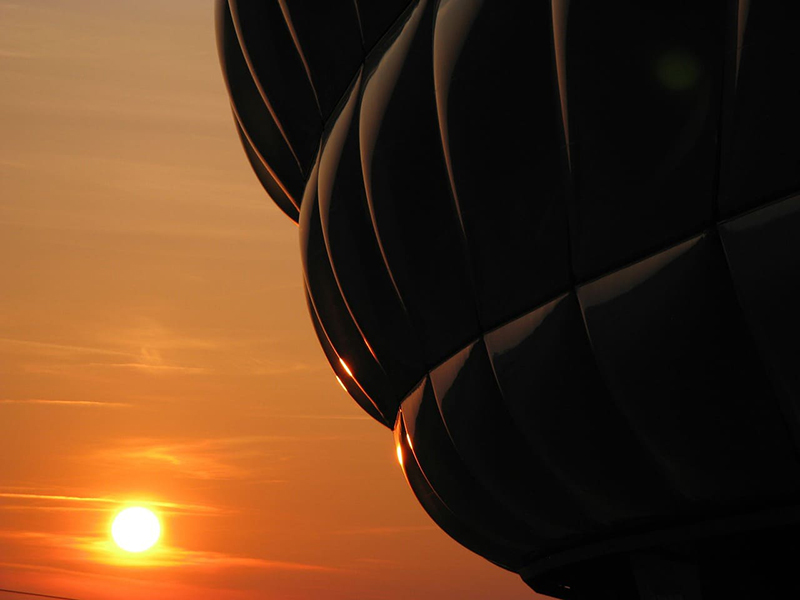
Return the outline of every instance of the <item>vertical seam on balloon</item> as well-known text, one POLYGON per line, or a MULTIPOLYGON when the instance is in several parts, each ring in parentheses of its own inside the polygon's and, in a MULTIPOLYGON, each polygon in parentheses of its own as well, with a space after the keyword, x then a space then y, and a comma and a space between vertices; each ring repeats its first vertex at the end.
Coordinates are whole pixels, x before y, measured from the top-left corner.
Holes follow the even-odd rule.
MULTIPOLYGON (((337 313, 340 322, 346 323, 349 315, 350 321, 355 328, 361 342, 367 347, 383 377, 386 378, 386 373, 379 361, 374 356, 350 310, 343 296, 336 280, 333 268, 326 247, 325 255, 327 266, 334 281, 334 287, 324 286, 332 294, 338 293, 347 314, 337 313)), ((315 308, 320 325, 325 331, 330 344, 347 374, 347 379, 352 380, 357 387, 369 400, 386 420, 384 412, 377 402, 363 387, 356 376, 352 372, 343 358, 343 354, 338 349, 333 337, 328 332, 324 322, 317 307, 317 302, 310 290, 310 285, 307 284, 311 300, 315 308)), ((315 202, 309 201, 305 210, 316 211, 319 218, 318 192, 315 188, 314 193, 315 202)), ((315 169, 318 168, 321 152, 318 157, 315 169)), ((310 280, 310 269, 307 273, 306 279, 310 280)), ((309 219, 314 219, 313 212, 309 215, 309 219)), ((311 231, 308 231, 308 239, 311 240, 311 231)), ((319 222, 320 232, 323 224, 319 222)), ((314 262, 319 265, 319 260, 314 262)), ((325 242, 323 237, 323 247, 325 242)))
MULTIPOLYGON (((633 438, 639 443, 641 447, 665 481, 672 485, 674 493, 686 499, 690 499, 679 480, 672 476, 668 467, 658 459, 658 454, 652 450, 633 425, 626 412, 619 407, 618 400, 603 368, 598 360, 596 346, 592 338, 584 305, 578 287, 574 293, 579 309, 595 367, 613 405, 621 420, 630 431, 633 438)), ((592 281, 600 279, 611 273, 615 273, 629 266, 650 258, 686 242, 690 239, 701 236, 708 230, 703 229, 699 234, 695 234, 679 242, 662 249, 643 258, 634 261, 596 278, 592 281)), ((581 287, 590 282, 585 282, 581 287)))
MULTIPOLYGON (((361 63, 356 69, 354 74, 350 79, 354 79, 358 74, 364 68, 367 58, 379 44, 382 38, 388 33, 394 29, 396 24, 400 21, 409 6, 417 0, 411 0, 392 23, 386 31, 371 48, 367 49, 363 39, 363 32, 361 25, 360 13, 357 4, 357 0, 353 0, 355 6, 356 14, 358 20, 359 30, 362 37, 362 59, 361 63)), ((326 129, 330 124, 330 117, 323 122, 323 129, 326 129)), ((337 104, 341 101, 341 97, 337 100, 337 104)))
MULTIPOLYGON (((452 519, 453 527, 445 527, 430 515, 433 520, 451 537, 471 550, 483 556, 499 545, 488 538, 478 530, 468 521, 461 517, 452 509, 444 501, 432 484, 424 471, 408 438, 402 439, 408 435, 405 424, 405 417, 401 409, 399 413, 398 423, 395 429, 396 443, 405 446, 411 459, 413 460, 425 486, 431 495, 452 519), (467 535, 457 535, 462 532, 467 535), (454 530, 456 535, 450 532, 454 530), (477 540, 477 544, 472 542, 477 540)), ((409 486, 414 490, 407 472, 404 461, 402 468, 409 486)))
MULTIPOLYGON (((299 209, 299 204, 284 184, 282 180, 268 163, 254 142, 243 121, 242 116, 235 102, 234 85, 228 74, 229 69, 226 66, 224 43, 220 43, 220 58, 222 62, 222 68, 223 76, 229 96, 233 114, 238 122, 241 129, 258 158, 267 170, 273 177, 276 183, 293 204, 299 209)), ((220 11, 224 11, 224 17, 222 12, 218 13, 218 18, 226 22, 229 17, 233 24, 233 17, 229 1, 222 0, 219 5, 220 11)), ((234 22, 234 31, 238 44, 239 53, 248 69, 244 52, 241 46, 241 42, 236 31, 234 22)), ((252 72, 250 72, 252 82, 252 72)))
POLYGON ((255 72, 250 55, 244 42, 244 37, 241 28, 238 12, 234 11, 231 3, 236 0, 229 0, 228 5, 235 31, 243 57, 245 61, 253 82, 261 97, 264 104, 271 115, 275 124, 284 140, 299 168, 302 174, 304 170, 302 164, 297 154, 289 140, 284 128, 263 87, 255 72))
MULTIPOLYGON (((366 59, 379 44, 382 38, 388 33, 393 30, 396 25, 411 4, 417 0, 411 0, 398 15, 397 17, 378 40, 371 48, 367 49, 365 43, 363 36, 363 31, 360 13, 358 7, 357 0, 353 0, 361 40, 362 54, 362 60, 351 79, 354 79, 365 66, 366 59)), ((323 129, 326 129, 330 124, 330 118, 326 118, 323 123, 323 129)), ((341 101, 341 97, 337 99, 337 104, 341 101)))
MULTIPOLYGON (((337 357, 339 364, 331 367, 338 376, 338 368, 345 369, 341 354, 337 349, 320 316, 316 301, 310 289, 307 265, 308 246, 302 248, 304 240, 307 244, 310 239, 310 231, 306 233, 306 229, 301 226, 300 231, 301 246, 304 281, 308 303, 313 313, 312 317, 318 325, 319 329, 324 333, 329 346, 337 357)), ((310 174, 306 193, 310 195, 307 202, 303 202, 303 212, 300 221, 304 222, 313 218, 312 207, 316 205, 317 191, 317 184, 316 180, 321 154, 321 144, 317 151, 316 158, 310 174)), ((383 412, 377 404, 348 370, 347 380, 353 381, 358 389, 367 399, 374 408, 377 414, 381 416, 385 424, 389 423, 383 412)))
MULTIPOLYGON (((321 207, 319 213, 322 233, 329 264, 340 295, 349 314, 366 347, 382 371, 386 376, 386 370, 372 348, 349 303, 346 296, 338 274, 331 249, 330 238, 321 207)), ((353 123, 356 110, 357 110, 361 79, 361 69, 349 88, 349 93, 344 94, 343 99, 346 99, 332 125, 324 134, 321 142, 320 157, 321 161, 330 140, 330 136, 342 119, 342 115, 348 110, 348 106, 352 101, 353 105, 349 110, 350 114, 347 123, 341 123, 348 131, 353 123)), ((342 147, 338 151, 337 164, 340 160, 346 139, 342 143, 342 147)), ((320 197, 319 177, 317 183, 317 197, 320 197)), ((347 138, 349 131, 343 135, 347 138)), ((332 194, 332 189, 327 192, 332 194)))
POLYGON ((561 153, 563 173, 563 211, 566 233, 566 246, 569 282, 572 290, 577 296, 577 279, 575 273, 573 242, 576 240, 572 230, 573 220, 571 213, 575 208, 575 198, 576 194, 570 143, 568 103, 566 73, 566 34, 569 0, 563 0, 564 4, 563 14, 558 19, 554 7, 560 0, 550 0, 551 22, 552 75, 555 79, 557 112, 561 122, 561 134, 563 135, 564 149, 561 153))
MULTIPOLYGON (((369 402, 375 413, 362 406, 365 411, 388 427, 392 427, 388 424, 388 420, 381 409, 377 405, 370 395, 366 393, 354 377, 347 377, 345 371, 341 364, 341 356, 334 345, 332 340, 320 317, 314 300, 305 277, 304 278, 304 286, 311 315, 312 322, 316 323, 319 330, 325 337, 326 344, 336 356, 337 361, 331 363, 329 362, 334 374, 351 397, 360 405, 362 404, 350 391, 344 382, 347 381, 352 381, 358 390, 369 402), (381 417, 377 419, 376 414, 381 417)), ((323 346, 324 352, 324 345, 321 339, 320 342, 323 346)))
POLYGON ((447 183, 450 194, 451 204, 458 220, 462 255, 465 265, 472 294, 473 308, 480 332, 485 331, 480 304, 476 275, 475 261, 469 241, 455 183, 450 152, 447 119, 447 100, 449 96, 449 89, 446 85, 441 87, 437 85, 435 52, 436 26, 441 0, 436 0, 432 6, 431 39, 431 74, 433 75, 434 95, 440 140, 447 177, 447 183), (440 96, 440 89, 445 98, 443 102, 440 96))
MULTIPOLYGON (((517 502, 510 502, 493 494, 485 484, 481 476, 476 474, 471 466, 465 459, 453 435, 444 414, 442 405, 445 394, 440 397, 436 394, 436 390, 430 370, 428 374, 431 383, 432 391, 436 399, 437 407, 443 426, 454 449, 467 469, 475 479, 489 494, 496 502, 511 514, 514 518, 519 520, 534 532, 548 526, 548 518, 539 519, 536 523, 537 515, 526 510, 521 511, 517 502)), ((469 352, 466 361, 472 359, 472 353, 474 353, 480 344, 488 360, 488 350, 482 333, 471 342, 441 362, 438 366, 446 364, 450 359, 463 352, 469 352)), ((531 450, 527 440, 508 411, 506 403, 493 372, 492 378, 495 383, 495 388, 503 399, 505 411, 512 425, 512 432, 519 443, 527 450, 531 450)), ((587 521, 593 521, 582 508, 580 502, 576 502, 576 509, 587 521)), ((563 521, 555 527, 564 527, 563 521)), ((546 468, 547 473, 552 476, 552 472, 546 468)))
POLYGON ((746 24, 749 15, 750 5, 750 0, 738 0, 737 5, 736 25, 737 29, 736 44, 736 60, 735 65, 734 88, 738 82, 738 78, 741 59, 741 53, 744 41, 744 36, 746 24))
MULTIPOLYGON (((380 258, 402 312, 411 332, 411 338, 414 343, 422 364, 426 364, 423 348, 424 347, 417 328, 411 326, 412 322, 411 314, 405 299, 401 291, 389 262, 383 242, 379 233, 370 182, 365 165, 362 149, 361 124, 361 109, 363 102, 363 93, 366 88, 366 82, 369 76, 365 76, 359 91, 357 112, 354 116, 355 125, 358 129, 357 141, 361 171, 361 183, 371 226, 371 232, 379 252, 380 258)), ((397 23, 408 8, 407 7, 394 23, 397 23)), ((413 5, 412 1, 409 6, 413 5)))
POLYGON ((276 183, 299 212, 300 205, 294 197, 289 191, 281 179, 267 162, 244 125, 238 110, 233 100, 231 103, 232 111, 243 133, 254 152, 264 166, 274 179, 276 183))
POLYGON ((299 222, 299 212, 291 198, 284 193, 286 201, 279 197, 277 198, 270 194, 262 180, 260 175, 254 164, 255 162, 266 171, 266 177, 270 177, 283 193, 283 189, 279 186, 277 181, 258 154, 245 133, 235 114, 234 115, 234 122, 245 150, 245 154, 262 186, 276 205, 283 212, 296 224, 299 222))
MULTIPOLYGON (((443 433, 441 444, 448 446, 467 478, 453 476, 454 480, 458 480, 465 488, 474 490, 484 497, 484 501, 495 507, 497 511, 504 513, 503 518, 511 526, 516 529, 525 531, 526 535, 531 536, 533 533, 523 519, 511 514, 499 500, 495 498, 485 485, 476 478, 455 446, 444 422, 439 407, 435 406, 430 409, 432 418, 437 419, 443 433)), ((525 543, 506 535, 507 531, 494 536, 484 524, 484 521, 480 521, 480 526, 475 528, 493 544, 505 548, 507 552, 516 553, 521 561, 523 556, 530 552, 529 548, 533 543, 525 543), (523 547, 527 547, 525 551, 521 551, 523 547)), ((420 401, 420 412, 425 402, 425 390, 429 390, 434 402, 436 401, 429 375, 425 374, 421 383, 425 385, 422 391, 422 397, 420 401)), ((417 384, 406 396, 400 407, 405 424, 406 413, 403 407, 411 394, 421 385, 417 384)), ((464 517, 465 522, 476 522, 464 517)), ((416 456, 413 444, 409 445, 416 456)), ((425 474, 420 462, 420 470, 425 474)), ((480 514, 476 510, 477 515, 480 519, 480 514)), ((454 514, 458 514, 454 509, 454 514)), ((425 475, 429 481, 429 477, 425 475)))
POLYGON ((567 99, 566 84, 566 32, 569 7, 569 0, 551 0, 551 7, 554 59, 562 123, 566 145, 567 161, 570 173, 572 169, 571 157, 567 99), (563 15, 560 11, 557 16, 554 5, 560 2, 563 6, 563 15))
MULTIPOLYGON (((265 159, 244 123, 242 116, 236 103, 236 95, 233 89, 241 89, 230 80, 227 64, 229 61, 225 58, 228 54, 225 50, 225 42, 220 39, 220 60, 222 64, 222 72, 230 101, 232 111, 245 137, 258 158, 273 178, 275 182, 295 207, 299 209, 299 204, 278 175, 265 159)), ((219 5, 220 11, 217 18, 222 22, 217 26, 228 30, 228 18, 233 26, 233 30, 237 40, 238 57, 245 61, 245 66, 249 73, 251 83, 255 84, 244 54, 238 35, 231 10, 230 1, 222 0, 219 5)), ((223 33, 223 38, 230 37, 223 33)), ((301 174, 302 170, 298 169, 301 174)))
MULTIPOLYGON (((323 218, 322 210, 320 208, 320 216, 324 240, 329 262, 341 296, 368 350, 382 370, 388 376, 386 370, 377 355, 364 332, 348 299, 336 268, 327 227, 323 218)), ((362 85, 362 69, 359 69, 356 77, 348 88, 348 92, 343 97, 342 110, 338 112, 338 117, 323 134, 321 157, 324 153, 330 134, 336 126, 338 121, 346 108, 346 104, 352 100, 354 105, 347 125, 347 129, 358 128, 359 122, 357 117, 360 106, 360 93, 362 85)), ((402 299, 398 294, 396 288, 392 282, 393 297, 398 303, 407 324, 410 323, 410 317, 402 299)), ((416 332, 412 331, 412 339, 416 346, 416 352, 420 352, 421 345, 416 332)), ((380 262, 391 281, 391 276, 381 255, 380 262)), ((367 234, 371 233, 380 254, 380 249, 372 229, 367 234)), ((406 394, 399 396, 393 400, 402 399, 406 394)), ((359 180, 363 191, 363 180, 359 180)), ((319 179, 318 181, 318 197, 319 195, 319 179)), ((356 131, 356 141, 359 135, 356 131)), ((346 135, 353 133, 348 131, 346 135)))
POLYGON ((363 57, 366 53, 364 34, 362 22, 360 12, 358 5, 358 0, 352 0, 356 16, 356 18, 360 36, 362 51, 362 55, 363 57))
POLYGON ((782 415, 783 424, 789 438, 792 442, 792 447, 795 460, 800 465, 800 428, 791 424, 796 421, 791 412, 791 401, 787 401, 770 367, 770 363, 764 355, 763 348, 755 333, 756 328, 744 303, 739 288, 734 277, 729 255, 724 238, 720 231, 720 223, 716 223, 713 231, 720 246, 730 284, 734 291, 737 306, 745 324, 750 342, 754 348, 764 371, 766 377, 774 393, 777 403, 778 412, 782 415))
MULTIPOLYGON (((361 87, 359 96, 359 117, 358 121, 359 131, 358 142, 363 184, 367 200, 367 204, 374 235, 376 239, 380 252, 383 261, 393 287, 404 311, 409 314, 408 308, 403 297, 392 269, 389 263, 384 244, 379 231, 374 205, 374 201, 371 186, 371 177, 365 161, 361 122, 363 113, 362 109, 363 105, 364 94, 367 90, 371 72, 365 76, 363 85, 361 87)), ((410 6, 415 3, 413 1, 408 5, 410 6)), ((408 7, 401 14, 405 14, 408 7)))
MULTIPOLYGON (((544 469, 560 484, 562 489, 573 501, 576 509, 580 511, 585 519, 597 527, 601 525, 601 520, 594 516, 590 510, 589 501, 583 498, 582 490, 575 482, 566 477, 558 470, 552 468, 543 461, 539 461, 540 466, 544 469)), ((524 430, 519 424, 510 409, 508 400, 499 379, 494 362, 485 338, 485 334, 482 334, 479 342, 483 347, 492 375, 494 385, 500 396, 503 407, 521 440, 523 441, 525 448, 529 449, 532 455, 536 454, 524 430)))
POLYGON ((731 101, 735 99, 739 57, 738 42, 739 12, 741 0, 730 5, 736 10, 736 14, 730 14, 724 19, 723 46, 721 61, 721 75, 717 106, 719 110, 715 140, 715 167, 712 185, 710 226, 716 224, 719 219, 724 192, 727 186, 724 185, 725 175, 723 170, 727 165, 726 155, 729 150, 726 143, 732 131, 731 117, 728 113, 731 101), (728 52, 730 43, 734 46, 735 56, 731 59, 728 52), (727 91, 730 85, 730 93, 727 91))
MULTIPOLYGON (((365 45, 365 54, 367 54, 380 44, 381 40, 388 34, 394 30, 398 21, 402 18, 403 14, 407 11, 412 4, 417 3, 423 3, 428 0, 408 0, 404 6, 399 10, 395 19, 389 23, 384 31, 378 36, 375 44, 367 50, 365 45)), ((360 12, 359 17, 360 19, 360 12)))
MULTIPOLYGON (((369 202, 367 202, 367 208, 370 213, 371 233, 379 252, 381 263, 390 281, 395 297, 406 320, 410 324, 410 315, 388 265, 380 240, 377 236, 369 202)), ((362 63, 357 70, 355 75, 331 115, 338 115, 338 107, 347 102, 348 92, 358 84, 359 88, 352 120, 354 126, 358 127, 361 120, 356 118, 360 111, 363 87, 362 78, 366 64, 362 63)), ((333 274, 342 297, 348 310, 366 345, 371 354, 382 368, 381 364, 358 323, 347 299, 335 268, 332 254, 327 239, 325 226, 322 231, 326 241, 326 249, 333 274)), ((321 137, 326 137, 335 125, 335 120, 332 116, 327 121, 321 137)), ((417 333, 412 327, 412 338, 416 344, 419 353, 421 346, 417 333)), ((360 182, 366 199, 367 192, 362 170, 362 177, 360 182)), ((361 166, 360 145, 360 137, 356 135, 359 155, 359 163, 361 166)), ((399 394, 399 398, 404 398, 411 390, 399 394)), ((399 413, 399 402, 395 414, 399 413)))
POLYGON ((285 23, 292 39, 298 55, 302 63, 316 103, 321 117, 322 111, 318 95, 312 76, 309 64, 304 53, 292 21, 290 13, 286 4, 286 0, 278 0, 279 5, 284 18, 285 23))

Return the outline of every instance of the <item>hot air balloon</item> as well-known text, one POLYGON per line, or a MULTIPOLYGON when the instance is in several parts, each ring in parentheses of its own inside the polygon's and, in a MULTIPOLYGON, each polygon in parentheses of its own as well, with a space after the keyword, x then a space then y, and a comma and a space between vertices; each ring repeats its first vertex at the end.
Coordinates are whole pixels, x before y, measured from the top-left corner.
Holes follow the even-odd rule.
POLYGON ((519 573, 534 590, 557 597, 591 599, 778 597, 798 593, 796 540, 800 527, 800 318, 797 305, 800 277, 800 5, 762 0, 635 2, 484 0, 219 0, 218 44, 235 120, 247 157, 269 196, 299 227, 308 305, 313 327, 337 378, 365 411, 392 431, 409 485, 433 520, 458 542, 502 567, 519 573))

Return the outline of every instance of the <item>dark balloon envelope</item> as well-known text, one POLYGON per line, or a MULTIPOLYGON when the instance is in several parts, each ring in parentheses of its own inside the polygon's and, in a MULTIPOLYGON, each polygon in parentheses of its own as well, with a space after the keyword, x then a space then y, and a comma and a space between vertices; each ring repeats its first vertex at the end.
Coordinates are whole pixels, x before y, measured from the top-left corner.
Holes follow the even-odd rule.
POLYGON ((452 0, 234 0, 218 2, 218 44, 237 126, 253 169, 272 199, 300 228, 308 306, 317 335, 338 378, 359 404, 378 421, 393 429, 408 482, 430 516, 459 543, 519 574, 536 590, 563 598, 653 598, 692 589, 705 597, 798 592, 790 576, 793 556, 775 550, 800 524, 800 318, 796 304, 800 281, 800 4, 761 0, 643 2, 452 0))

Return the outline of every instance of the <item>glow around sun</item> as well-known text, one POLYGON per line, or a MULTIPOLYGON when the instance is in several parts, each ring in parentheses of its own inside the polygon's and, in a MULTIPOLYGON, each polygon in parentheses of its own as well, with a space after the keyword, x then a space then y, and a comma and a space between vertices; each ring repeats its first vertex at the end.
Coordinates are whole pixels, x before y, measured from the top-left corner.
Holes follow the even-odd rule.
POLYGON ((129 507, 119 512, 114 519, 111 529, 112 536, 117 545, 123 550, 134 553, 142 552, 151 548, 158 541, 161 530, 159 521, 155 514, 147 508, 139 507, 129 507))

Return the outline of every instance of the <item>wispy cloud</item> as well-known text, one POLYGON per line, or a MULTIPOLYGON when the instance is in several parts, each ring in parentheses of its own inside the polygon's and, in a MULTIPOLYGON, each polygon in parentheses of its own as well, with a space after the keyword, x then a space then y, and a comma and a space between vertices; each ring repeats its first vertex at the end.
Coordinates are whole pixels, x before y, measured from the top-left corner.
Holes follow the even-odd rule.
POLYGON ((164 350, 177 349, 217 349, 220 345, 220 340, 187 335, 176 332, 150 319, 142 319, 137 326, 123 329, 108 331, 106 337, 112 338, 121 345, 137 349, 144 357, 156 360, 160 359, 160 352, 164 350))
POLYGON ((32 511, 53 512, 108 512, 111 508, 100 508, 96 506, 61 506, 49 505, 45 506, 34 504, 0 504, 0 510, 5 511, 13 511, 28 512, 32 511))
MULTIPOLYGON (((35 502, 39 503, 31 507, 46 510, 52 509, 63 510, 65 506, 79 505, 83 504, 96 505, 98 510, 108 510, 112 508, 134 503, 186 513, 201 513, 210 514, 224 512, 221 508, 204 505, 189 503, 172 502, 160 500, 90 496, 51 494, 15 491, 0 491, 0 498, 35 502)), ((5 508, 1 503, 0 510, 5 508)))
POLYGON ((385 535, 409 533, 424 531, 432 531, 438 529, 433 526, 377 526, 379 527, 356 528, 352 529, 331 531, 331 534, 336 535, 385 535))
POLYGON ((0 58, 19 59, 29 59, 34 57, 33 53, 22 51, 18 51, 10 49, 4 49, 0 48, 0 58))
POLYGON ((271 418, 280 418, 304 420, 338 420, 369 421, 373 421, 372 417, 364 415, 270 415, 271 418))
MULTIPOLYGON (((27 169, 32 166, 28 163, 16 160, 0 159, 0 168, 19 169, 27 169)), ((0 51, 0 56, 2 56, 2 51, 0 51)))
POLYGON ((9 338, 0 338, 0 349, 5 347, 16 353, 32 354, 38 358, 46 357, 50 359, 47 364, 30 364, 25 368, 30 372, 61 374, 66 370, 72 371, 77 367, 84 367, 106 369, 130 369, 152 373, 180 373, 195 374, 209 372, 208 368, 165 358, 163 354, 163 350, 209 349, 217 347, 217 343, 213 341, 178 336, 163 328, 150 325, 139 330, 122 335, 117 332, 108 332, 100 339, 98 344, 87 345, 58 343, 54 342, 9 338))
POLYGON ((0 537, 23 542, 62 549, 80 550, 91 554, 95 561, 110 564, 172 568, 192 568, 209 569, 232 568, 249 568, 291 571, 321 571, 326 572, 341 571, 337 567, 232 554, 210 550, 196 550, 160 544, 145 553, 131 554, 123 552, 106 536, 71 535, 47 533, 38 531, 0 531, 0 537))
POLYGON ((115 466, 130 464, 140 466, 149 463, 147 468, 168 470, 174 475, 191 479, 208 480, 257 480, 261 483, 285 483, 286 479, 274 478, 263 478, 266 469, 286 459, 284 454, 278 454, 278 449, 285 453, 285 443, 322 442, 335 442, 358 439, 357 435, 323 435, 299 435, 244 436, 193 440, 160 440, 132 438, 123 440, 115 446, 99 448, 90 454, 92 461, 103 461, 115 466))
MULTIPOLYGON (((130 439, 113 448, 104 448, 96 453, 93 458, 115 462, 142 464, 147 461, 154 467, 159 467, 173 471, 184 477, 207 480, 219 480, 246 479, 254 476, 253 470, 243 465, 247 459, 266 456, 270 454, 264 443, 272 438, 257 436, 244 436, 240 437, 177 441, 130 439)), ((283 480, 272 480, 277 483, 283 480)))
MULTIPOLYGON (((110 223, 96 224, 91 223, 45 222, 22 221, 11 219, 1 219, 0 225, 29 228, 38 230, 82 233, 99 232, 121 236, 129 235, 138 236, 146 236, 158 238, 197 239, 220 240, 233 240, 247 242, 261 241, 265 231, 257 229, 249 231, 238 228, 214 227, 190 227, 183 225, 172 225, 153 223, 127 224, 110 223)), ((19 163, 7 163, 7 166, 20 167, 19 163)))
POLYGON ((186 366, 171 364, 152 364, 132 362, 124 363, 110 363, 95 362, 91 363, 82 363, 81 366, 92 367, 112 368, 133 369, 142 371, 157 372, 172 372, 195 373, 205 373, 210 371, 210 369, 203 367, 186 366))
MULTIPOLYGON (((236 555, 213 551, 202 551, 171 547, 163 547, 149 555, 144 555, 140 558, 148 565, 166 567, 195 567, 228 568, 238 567, 290 571, 338 571, 335 567, 288 561, 274 560, 236 555)), ((110 553, 113 549, 110 542, 106 540, 88 540, 75 546, 84 549, 110 553)))
POLYGON ((101 347, 94 347, 46 342, 8 338, 0 338, 0 346, 5 345, 11 345, 32 348, 38 351, 42 351, 61 354, 94 354, 114 356, 121 356, 136 357, 135 353, 122 351, 101 347))
POLYGON ((117 402, 89 401, 75 400, 55 400, 34 398, 32 399, 0 399, 0 405, 5 404, 30 405, 62 406, 69 407, 85 407, 108 408, 121 408, 133 406, 129 403, 117 402))
POLYGON ((139 321, 135 326, 90 332, 90 337, 78 343, 64 343, 60 340, 25 339, 0 336, 0 350, 25 357, 24 370, 30 373, 74 376, 77 371, 87 377, 102 371, 113 373, 125 370, 160 376, 183 375, 191 376, 212 373, 220 368, 220 355, 246 354, 242 359, 223 366, 227 369, 258 376, 271 376, 315 371, 326 368, 322 365, 289 358, 260 358, 261 352, 243 352, 244 347, 249 349, 281 342, 275 338, 250 337, 229 332, 210 331, 197 335, 171 329, 151 318, 131 316, 128 321, 139 321))

